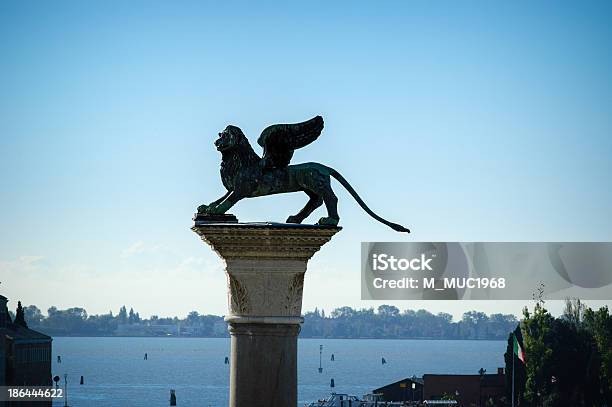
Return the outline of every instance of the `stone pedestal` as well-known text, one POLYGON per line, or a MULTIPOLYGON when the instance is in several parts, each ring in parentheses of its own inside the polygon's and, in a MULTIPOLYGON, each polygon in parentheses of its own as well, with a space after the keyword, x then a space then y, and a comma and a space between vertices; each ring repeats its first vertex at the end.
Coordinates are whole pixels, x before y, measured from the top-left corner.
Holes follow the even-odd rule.
POLYGON ((300 331, 303 284, 308 260, 342 228, 307 225, 264 223, 208 223, 196 221, 193 230, 218 253, 225 263, 229 295, 229 313, 226 318, 231 336, 230 395, 230 407, 293 407, 297 405, 297 337, 300 331))

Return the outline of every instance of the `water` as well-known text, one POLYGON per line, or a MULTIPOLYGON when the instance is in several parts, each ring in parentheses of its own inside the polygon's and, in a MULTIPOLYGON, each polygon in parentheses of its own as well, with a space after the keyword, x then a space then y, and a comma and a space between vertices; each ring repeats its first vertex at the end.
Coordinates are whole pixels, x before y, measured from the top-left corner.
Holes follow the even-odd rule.
MULTIPOLYGON (((169 406, 170 389, 176 389, 178 407, 228 406, 229 366, 224 364, 224 357, 229 354, 229 339, 205 338, 53 338, 53 374, 62 377, 68 373, 68 397, 70 407, 102 406, 107 407, 136 407, 169 406), (79 385, 80 375, 84 375, 85 385, 79 385), (57 364, 56 355, 62 355, 62 364, 57 364), (146 351, 149 360, 143 360, 146 351)), ((368 339, 353 340, 331 339, 300 339, 298 361, 299 405, 316 400, 329 394, 331 377, 335 380, 335 391, 362 395, 384 385, 414 375, 420 376, 425 373, 476 374, 481 367, 492 373, 504 364, 505 341, 386 340, 368 339), (323 373, 319 375, 319 347, 323 344, 323 373), (386 358, 387 364, 381 365, 381 357, 386 358), (333 352, 336 361, 329 361, 333 352)), ((61 406, 64 402, 53 405, 61 406)))

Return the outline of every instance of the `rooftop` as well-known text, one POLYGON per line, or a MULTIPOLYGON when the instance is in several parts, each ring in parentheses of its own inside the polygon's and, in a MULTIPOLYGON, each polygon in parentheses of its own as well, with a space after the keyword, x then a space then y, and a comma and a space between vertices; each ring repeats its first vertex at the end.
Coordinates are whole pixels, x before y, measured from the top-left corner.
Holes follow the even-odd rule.
POLYGON ((423 378, 419 377, 409 377, 404 379, 388 384, 377 389, 373 390, 373 393, 376 393, 388 387, 390 387, 398 385, 402 383, 408 383, 408 382, 412 383, 412 382, 416 383, 420 385, 423 385, 423 378))
POLYGON ((25 340, 36 340, 49 341, 53 339, 49 336, 44 334, 22 326, 14 324, 10 324, 8 327, 0 328, 0 335, 4 335, 9 337, 16 341, 25 340))

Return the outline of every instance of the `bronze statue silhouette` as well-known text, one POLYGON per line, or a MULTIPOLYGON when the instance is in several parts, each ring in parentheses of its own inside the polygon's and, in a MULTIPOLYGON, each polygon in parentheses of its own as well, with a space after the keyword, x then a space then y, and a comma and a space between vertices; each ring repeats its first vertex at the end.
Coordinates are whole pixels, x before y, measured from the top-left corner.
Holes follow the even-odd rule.
POLYGON ((317 139, 324 127, 323 117, 317 116, 305 122, 293 124, 278 124, 267 127, 260 135, 257 143, 264 148, 263 158, 256 154, 240 128, 229 125, 220 134, 214 145, 222 153, 221 171, 221 179, 227 191, 222 197, 207 205, 198 206, 198 215, 211 216, 224 214, 241 199, 283 193, 302 191, 308 195, 310 201, 296 214, 287 218, 286 223, 300 223, 322 204, 326 206, 328 216, 319 218, 318 225, 336 226, 339 221, 337 206, 338 200, 331 187, 330 177, 335 178, 353 197, 364 210, 375 219, 396 231, 410 233, 409 229, 386 220, 374 213, 364 202, 344 177, 332 168, 318 163, 308 163, 293 165, 289 164, 295 150, 305 146, 317 139))

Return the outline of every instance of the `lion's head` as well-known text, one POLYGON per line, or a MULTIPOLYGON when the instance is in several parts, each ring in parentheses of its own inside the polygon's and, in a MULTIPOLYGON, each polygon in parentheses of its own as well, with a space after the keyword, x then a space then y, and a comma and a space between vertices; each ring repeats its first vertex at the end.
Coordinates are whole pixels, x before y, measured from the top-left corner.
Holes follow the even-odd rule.
POLYGON ((235 126, 229 125, 219 134, 219 138, 215 141, 215 145, 218 151, 223 152, 231 150, 241 145, 247 144, 248 146, 248 141, 245 136, 241 129, 235 126))

